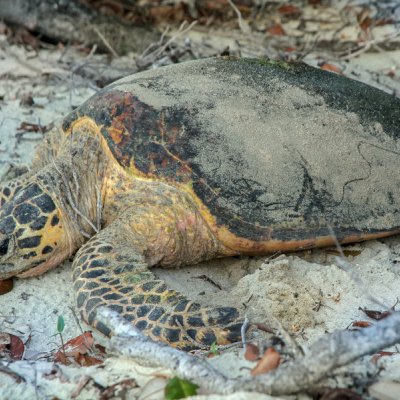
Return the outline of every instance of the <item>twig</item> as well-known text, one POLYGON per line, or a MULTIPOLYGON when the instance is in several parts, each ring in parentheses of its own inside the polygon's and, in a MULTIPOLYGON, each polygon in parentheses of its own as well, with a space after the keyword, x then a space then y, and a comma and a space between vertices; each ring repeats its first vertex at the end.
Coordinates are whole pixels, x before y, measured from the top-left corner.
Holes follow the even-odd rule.
POLYGON ((184 28, 186 24, 186 21, 184 21, 179 28, 176 34, 171 37, 158 51, 159 55, 160 54, 173 42, 178 38, 184 34, 190 31, 197 23, 197 21, 193 21, 187 28, 184 28))
POLYGON ((24 377, 4 365, 0 365, 0 373, 3 373, 9 376, 14 379, 15 383, 17 383, 18 384, 26 381, 24 377))
POLYGON ((139 57, 142 58, 143 58, 153 51, 155 51, 152 49, 162 46, 162 44, 167 33, 169 32, 170 28, 171 27, 167 27, 162 33, 158 42, 149 44, 139 57))
MULTIPOLYGON (((94 354, 93 348, 93 344, 92 347, 88 342, 87 338, 80 322, 80 321, 75 312, 75 310, 72 306, 68 306, 79 329, 81 333, 81 337, 83 338, 86 348, 89 352, 89 354, 94 354)), ((76 299, 75 297, 75 301, 76 303, 76 299)))
POLYGON ((383 43, 387 44, 388 43, 392 40, 397 38, 400 34, 400 31, 398 31, 393 34, 380 39, 375 39, 368 41, 366 41, 362 47, 357 49, 353 52, 350 52, 350 53, 346 55, 342 55, 340 58, 343 60, 348 60, 356 57, 366 52, 372 47, 379 44, 383 43))
POLYGON ((176 34, 171 37, 165 44, 162 44, 165 37, 168 31, 169 30, 165 30, 162 34, 160 39, 158 42, 147 47, 143 53, 136 59, 136 63, 139 69, 143 69, 147 68, 161 58, 165 50, 179 37, 189 31, 196 25, 197 21, 193 21, 189 26, 185 28, 187 23, 185 20, 180 26, 176 34), (152 52, 151 49, 155 49, 152 52))
POLYGON ((147 365, 156 365, 168 368, 181 378, 188 379, 213 393, 226 394, 233 393, 239 390, 266 393, 272 395, 287 395, 310 389, 337 368, 348 364, 365 355, 374 353, 382 349, 400 342, 400 313, 396 313, 372 326, 359 331, 338 331, 323 337, 311 345, 305 355, 283 365, 266 375, 244 379, 237 379, 229 378, 214 368, 204 360, 198 359, 185 352, 172 348, 165 344, 156 342, 146 336, 116 312, 101 306, 97 311, 97 319, 101 322, 110 327, 114 334, 110 341, 110 350, 119 354, 131 357, 147 365))
POLYGON ((243 322, 243 323, 241 327, 241 332, 242 344, 243 346, 245 352, 246 350, 247 345, 246 336, 246 332, 249 326, 249 320, 246 315, 243 322))
POLYGON ((370 291, 358 273, 354 269, 346 260, 343 250, 330 224, 328 227, 330 234, 334 241, 336 247, 341 257, 334 257, 338 267, 345 271, 351 278, 361 291, 367 298, 370 301, 378 305, 386 310, 390 310, 390 308, 370 293, 370 291))
POLYGON ((230 5, 236 14, 237 15, 238 23, 239 27, 244 34, 250 34, 251 32, 250 26, 249 26, 248 22, 243 20, 242 17, 241 13, 232 0, 228 0, 229 5, 230 5))
POLYGON ((364 295, 368 300, 378 305, 386 310, 390 310, 390 307, 389 307, 377 298, 371 294, 368 288, 363 281, 358 273, 355 272, 352 267, 347 261, 340 257, 335 257, 335 261, 340 268, 350 275, 351 279, 357 284, 364 295))
POLYGON ((274 318, 274 323, 276 324, 277 328, 283 339, 286 344, 290 346, 290 349, 294 357, 304 356, 304 352, 303 350, 298 344, 295 340, 290 334, 282 325, 280 321, 276 318, 274 318))
POLYGON ((117 53, 113 48, 109 42, 99 30, 96 26, 93 26, 92 28, 99 37, 103 43, 111 53, 114 57, 118 58, 119 57, 117 53))

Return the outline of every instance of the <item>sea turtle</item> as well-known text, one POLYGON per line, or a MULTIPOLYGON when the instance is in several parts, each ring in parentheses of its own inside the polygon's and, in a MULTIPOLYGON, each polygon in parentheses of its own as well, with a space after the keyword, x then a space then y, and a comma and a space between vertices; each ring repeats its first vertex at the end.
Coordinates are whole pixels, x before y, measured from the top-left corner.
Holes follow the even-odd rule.
POLYGON ((240 339, 241 320, 237 309, 204 307, 167 287, 151 270, 153 266, 174 267, 212 258, 244 254, 256 255, 326 246, 333 243, 331 228, 341 244, 384 237, 400 232, 400 99, 353 80, 301 64, 227 57, 199 60, 161 68, 129 76, 106 87, 70 114, 46 138, 38 150, 32 172, 2 185, 1 190, 0 233, 0 278, 36 276, 57 265, 77 251, 72 265, 77 304, 83 319, 108 336, 111 330, 96 320, 96 308, 106 305, 116 310, 151 337, 165 341, 181 348, 191 348, 197 344, 226 343, 240 339))

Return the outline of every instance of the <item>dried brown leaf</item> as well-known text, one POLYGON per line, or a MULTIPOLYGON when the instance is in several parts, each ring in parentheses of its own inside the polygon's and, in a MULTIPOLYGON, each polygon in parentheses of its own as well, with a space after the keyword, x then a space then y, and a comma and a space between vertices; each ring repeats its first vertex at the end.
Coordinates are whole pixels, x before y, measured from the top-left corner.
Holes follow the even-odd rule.
POLYGON ((276 10, 281 14, 283 15, 298 16, 302 14, 302 13, 301 9, 293 5, 289 4, 285 4, 281 6, 276 10))
POLYGON ((383 312, 375 310, 371 310, 359 307, 359 310, 363 311, 369 318, 376 320, 380 320, 386 318, 392 314, 390 311, 383 311, 383 312))
POLYGON ((252 369, 251 374, 252 376, 256 376, 256 375, 268 373, 268 372, 277 368, 280 362, 281 357, 280 356, 279 352, 278 352, 273 348, 268 348, 265 352, 264 354, 255 367, 252 369))
POLYGON ((75 362, 81 366, 85 366, 85 367, 97 365, 101 364, 105 361, 103 360, 105 359, 97 357, 88 355, 89 354, 80 354, 74 357, 75 362))
POLYGON ((97 349, 94 345, 93 334, 89 331, 88 331, 70 340, 64 344, 64 347, 59 349, 54 356, 54 361, 61 363, 65 365, 69 365, 73 363, 83 366, 90 366, 100 364, 103 362, 104 356, 103 349, 97 351, 95 355, 88 353, 92 350, 97 349))
POLYGON ((245 359, 249 361, 253 361, 257 360, 260 354, 259 348, 255 345, 251 343, 247 344, 245 353, 244 355, 245 359))
POLYGON ((342 74, 342 69, 339 67, 335 65, 330 63, 325 62, 319 67, 323 70, 336 73, 338 74, 342 74))
POLYGON ((388 356, 392 356, 396 354, 399 354, 399 352, 383 351, 381 351, 375 354, 371 357, 371 362, 375 364, 377 363, 380 358, 388 356))
POLYGON ((276 24, 272 26, 268 28, 267 27, 267 32, 272 35, 277 36, 287 35, 281 24, 276 24))
POLYGON ((0 333, 0 358, 4 357, 4 358, 8 359, 17 360, 22 360, 25 348, 24 344, 20 338, 14 335, 7 333, 0 333))
POLYGON ((27 122, 21 122, 20 126, 17 128, 19 131, 30 132, 36 132, 34 133, 41 132, 45 132, 49 129, 47 128, 49 127, 27 122))
POLYGON ((351 323, 351 327, 361 328, 365 328, 369 327, 373 325, 371 322, 359 320, 360 321, 355 321, 351 323))
POLYGON ((13 280, 11 277, 10 279, 0 280, 0 295, 3 295, 10 292, 13 288, 13 280))

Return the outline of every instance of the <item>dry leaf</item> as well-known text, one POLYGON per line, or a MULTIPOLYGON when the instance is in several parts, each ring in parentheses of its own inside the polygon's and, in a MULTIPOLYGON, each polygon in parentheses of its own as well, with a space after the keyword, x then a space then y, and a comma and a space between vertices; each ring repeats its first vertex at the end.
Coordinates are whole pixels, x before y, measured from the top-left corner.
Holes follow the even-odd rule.
POLYGON ((250 343, 246 345, 246 350, 244 355, 245 359, 249 361, 253 361, 257 360, 260 354, 259 349, 257 346, 251 343, 250 343))
POLYGON ((390 311, 386 311, 380 312, 382 311, 371 310, 359 307, 359 310, 363 311, 369 318, 376 320, 380 320, 386 318, 392 314, 390 311))
POLYGON ((342 69, 339 67, 335 65, 328 63, 325 62, 319 67, 323 70, 330 71, 328 72, 333 72, 338 74, 342 74, 342 69))
POLYGON ((280 354, 273 348, 268 348, 265 352, 264 354, 255 367, 252 369, 251 374, 253 376, 266 373, 277 368, 280 362, 280 354))
POLYGON ((276 24, 272 26, 268 28, 267 27, 267 32, 270 34, 275 36, 286 35, 286 33, 283 28, 281 24, 276 24))
POLYGON ((101 355, 106 355, 106 348, 103 346, 99 344, 95 344, 94 346, 101 355))
POLYGON ((285 4, 281 6, 277 9, 277 10, 280 14, 293 16, 298 15, 299 15, 303 12, 299 8, 293 5, 289 4, 285 4))
POLYGON ((91 356, 87 354, 78 354, 80 355, 74 357, 74 360, 81 366, 87 367, 101 364, 104 362, 104 359, 93 356, 91 356))
POLYGON ((9 292, 13 289, 13 278, 8 279, 0 280, 0 295, 3 295, 9 292))
POLYGON ((47 131, 50 129, 46 126, 44 126, 32 123, 26 122, 21 122, 20 126, 17 128, 19 131, 30 132, 36 132, 34 133, 42 132, 42 133, 47 131))
POLYGON ((392 356, 396 354, 399 354, 399 352, 383 351, 381 351, 375 354, 371 357, 371 362, 375 364, 376 364, 381 357, 388 356, 392 356))
POLYGON ((3 358, 15 360, 22 360, 25 348, 24 344, 21 339, 14 335, 7 333, 0 333, 0 358, 3 358))
POLYGON ((392 78, 394 78, 396 75, 396 71, 394 67, 393 67, 385 74, 388 76, 392 78))
POLYGON ((357 16, 358 23, 362 30, 366 31, 367 30, 370 28, 372 21, 372 20, 370 17, 370 11, 368 8, 364 8, 357 16))
POLYGON ((370 27, 372 23, 372 19, 368 17, 366 18, 359 24, 361 29, 364 31, 367 31, 370 27))
POLYGON ((93 335, 90 331, 86 331, 81 335, 77 336, 77 337, 70 340, 64 345, 64 353, 68 356, 73 356, 81 354, 86 354, 92 347, 94 343, 93 335))
POLYGON ((104 354, 103 349, 97 351, 95 355, 88 355, 89 351, 96 349, 91 331, 87 331, 81 335, 68 341, 64 346, 65 347, 59 349, 54 356, 54 361, 61 363, 65 365, 69 365, 74 362, 82 366, 88 366, 97 365, 103 363, 104 359, 104 354))
POLYGON ((13 42, 20 44, 31 46, 34 49, 39 49, 41 45, 40 40, 25 28, 21 27, 16 29, 15 34, 14 32, 13 42))
POLYGON ((367 321, 355 321, 351 323, 351 327, 364 328, 366 328, 372 326, 373 324, 367 321))

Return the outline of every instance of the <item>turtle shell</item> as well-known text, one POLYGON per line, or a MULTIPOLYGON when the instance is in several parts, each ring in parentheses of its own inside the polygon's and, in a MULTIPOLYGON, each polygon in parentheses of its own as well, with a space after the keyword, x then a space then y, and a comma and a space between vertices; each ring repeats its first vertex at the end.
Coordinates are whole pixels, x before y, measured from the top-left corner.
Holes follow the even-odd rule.
POLYGON ((65 119, 63 127, 66 131, 76 119, 83 116, 90 117, 99 127, 115 160, 130 172, 190 189, 196 198, 213 217, 217 227, 226 229, 236 237, 258 242, 271 240, 284 241, 300 241, 329 235, 331 226, 340 239, 352 236, 397 231, 400 225, 400 99, 359 82, 302 64, 290 64, 265 60, 222 58, 215 58, 184 63, 136 74, 118 81, 102 90, 65 119))

